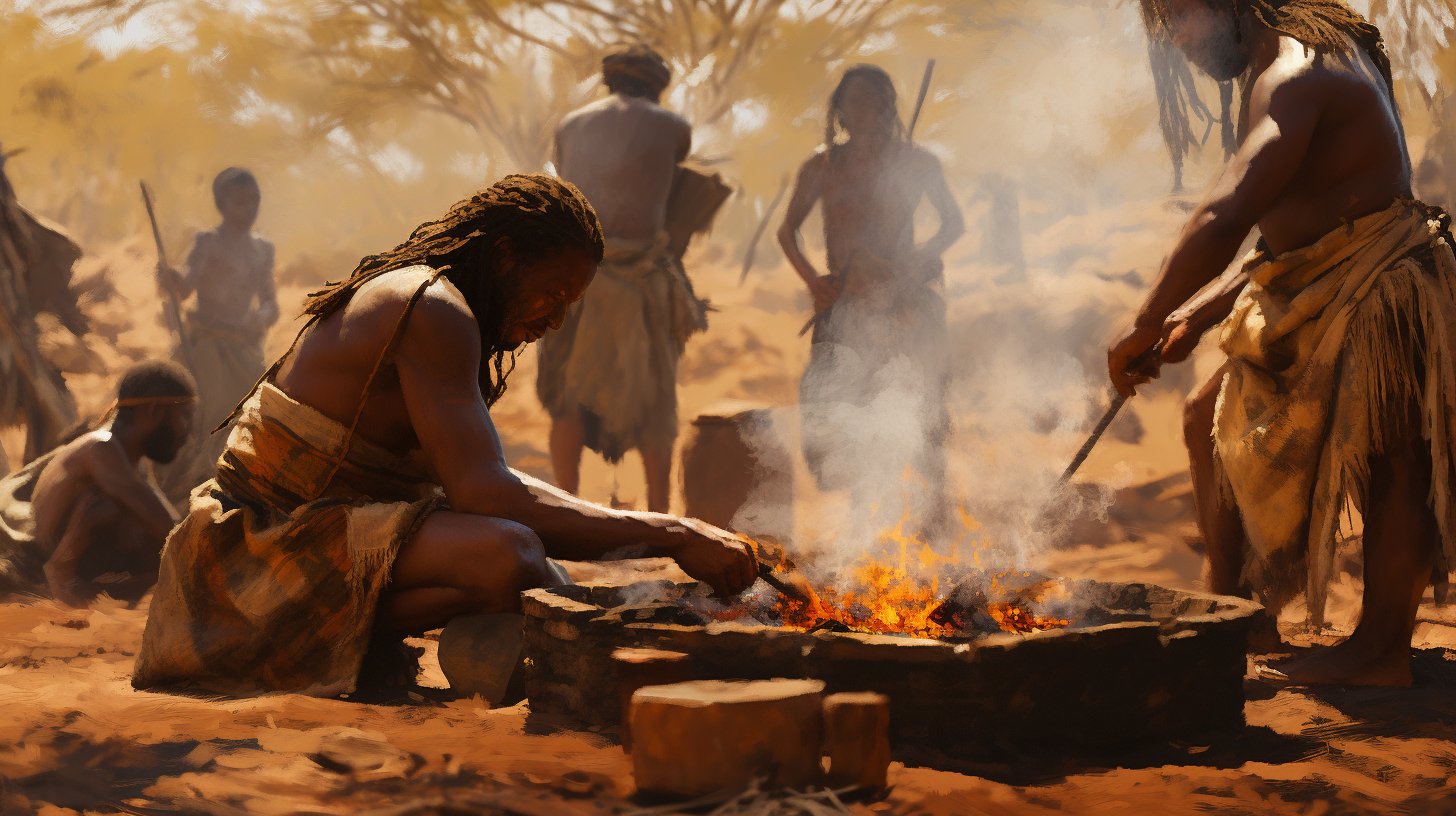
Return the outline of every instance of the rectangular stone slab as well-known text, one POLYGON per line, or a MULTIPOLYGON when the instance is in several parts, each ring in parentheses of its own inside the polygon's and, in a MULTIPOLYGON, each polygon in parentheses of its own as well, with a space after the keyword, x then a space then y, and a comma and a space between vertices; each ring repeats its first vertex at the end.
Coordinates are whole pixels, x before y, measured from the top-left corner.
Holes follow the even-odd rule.
POLYGON ((695 797, 722 790, 743 788, 759 778, 770 788, 805 789, 820 782, 823 736, 822 681, 775 679, 759 681, 698 681, 640 688, 632 697, 630 719, 633 742, 631 754, 638 789, 651 793, 695 797))

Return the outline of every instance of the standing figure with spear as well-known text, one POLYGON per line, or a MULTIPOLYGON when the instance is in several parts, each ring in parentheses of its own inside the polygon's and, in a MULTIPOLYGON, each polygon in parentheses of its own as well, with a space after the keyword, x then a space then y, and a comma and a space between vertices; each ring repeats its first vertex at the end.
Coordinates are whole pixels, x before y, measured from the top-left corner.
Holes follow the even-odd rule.
POLYGON ((925 482, 930 502, 921 514, 922 526, 935 527, 946 513, 943 443, 950 427, 946 408, 945 303, 942 294, 942 254, 964 233, 964 220, 935 155, 911 141, 933 68, 933 59, 927 66, 909 129, 899 119, 894 82, 883 69, 866 63, 848 68, 830 98, 824 144, 801 166, 778 238, 791 264, 809 288, 815 310, 810 362, 800 383, 801 441, 806 459, 822 490, 854 489, 873 502, 887 490, 899 496, 905 465, 913 466, 925 482), (821 275, 800 248, 799 230, 817 201, 822 208, 829 274, 821 275), (914 213, 922 200, 928 200, 940 218, 938 231, 920 245, 914 239, 914 213), (864 468, 864 452, 874 449, 874 468, 864 468), (880 430, 891 434, 884 439, 866 438, 880 430), (874 482, 884 476, 894 484, 874 482))
POLYGON ((160 476, 161 485, 171 501, 182 502, 193 487, 215 475, 217 460, 226 444, 226 433, 212 433, 264 372, 264 338, 279 316, 274 277, 274 245, 252 233, 261 203, 260 187, 250 171, 237 167, 225 169, 213 182, 212 192, 222 220, 217 228, 197 233, 182 272, 169 266, 154 227, 159 249, 158 278, 172 330, 177 334, 179 361, 188 367, 196 380, 198 395, 194 432, 187 447, 160 476), (195 306, 184 315, 176 315, 178 302, 196 293, 195 306))

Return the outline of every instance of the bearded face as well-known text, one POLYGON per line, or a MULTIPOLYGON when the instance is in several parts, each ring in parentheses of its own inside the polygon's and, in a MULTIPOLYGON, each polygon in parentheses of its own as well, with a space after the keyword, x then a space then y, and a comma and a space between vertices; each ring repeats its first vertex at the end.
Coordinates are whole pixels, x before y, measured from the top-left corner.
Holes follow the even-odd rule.
POLYGON ((1232 0, 1170 0, 1167 5, 1169 28, 1173 41, 1193 65, 1218 81, 1229 81, 1241 75, 1248 66, 1248 56, 1239 40, 1237 20, 1232 0))
POLYGON ((143 456, 159 464, 166 464, 174 461, 188 438, 192 417, 193 409, 191 405, 173 407, 166 416, 143 440, 143 456))

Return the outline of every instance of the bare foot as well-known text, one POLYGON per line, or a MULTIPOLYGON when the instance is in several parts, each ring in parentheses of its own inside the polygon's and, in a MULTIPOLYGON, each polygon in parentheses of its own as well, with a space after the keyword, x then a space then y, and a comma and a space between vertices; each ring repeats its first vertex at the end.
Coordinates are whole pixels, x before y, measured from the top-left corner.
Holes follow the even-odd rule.
POLYGON ((1409 647, 1403 643, 1399 648, 1379 653, 1350 638, 1342 643, 1322 649, 1307 657, 1282 663, 1278 667, 1292 685, 1407 686, 1412 685, 1413 680, 1409 665, 1409 647))

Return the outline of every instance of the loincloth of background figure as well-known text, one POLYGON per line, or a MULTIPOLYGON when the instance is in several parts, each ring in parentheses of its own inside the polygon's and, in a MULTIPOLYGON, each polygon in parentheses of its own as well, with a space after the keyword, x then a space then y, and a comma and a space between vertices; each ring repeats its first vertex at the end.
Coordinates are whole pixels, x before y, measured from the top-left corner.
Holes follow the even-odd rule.
POLYGON ((944 479, 944 443, 949 432, 946 311, 945 300, 929 282, 912 277, 894 263, 861 250, 852 255, 843 274, 845 285, 839 299, 815 322, 809 362, 800 381, 800 440, 806 463, 822 491, 852 487, 859 479, 870 434, 883 435, 887 429, 901 432, 886 445, 875 445, 882 466, 899 474, 907 464, 936 486, 944 479))
POLYGON ((678 429, 676 385, 678 363, 689 336, 706 329, 707 304, 697 298, 683 268, 668 248, 668 234, 662 231, 655 239, 636 241, 608 238, 605 257, 583 298, 569 310, 563 326, 538 341, 537 396, 554 419, 578 411, 586 431, 586 445, 613 463, 645 442, 672 443, 678 429))
POLYGON ((246 395, 265 371, 263 337, 258 331, 208 322, 191 313, 187 321, 188 353, 179 361, 189 366, 198 387, 198 402, 191 436, 174 462, 157 468, 159 483, 170 501, 177 506, 185 503, 191 490, 216 474, 219 459, 227 444, 228 430, 212 433, 246 395))

